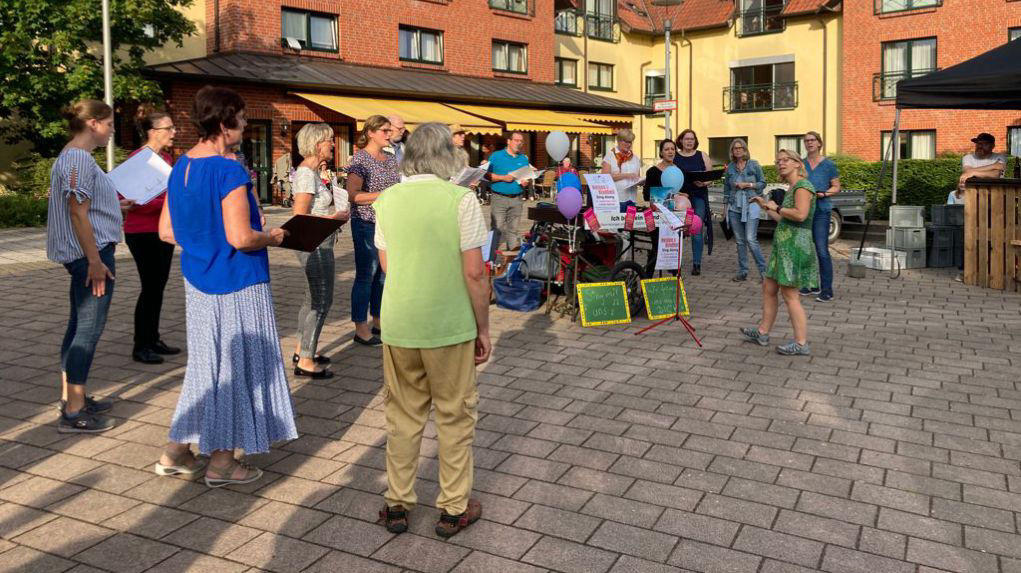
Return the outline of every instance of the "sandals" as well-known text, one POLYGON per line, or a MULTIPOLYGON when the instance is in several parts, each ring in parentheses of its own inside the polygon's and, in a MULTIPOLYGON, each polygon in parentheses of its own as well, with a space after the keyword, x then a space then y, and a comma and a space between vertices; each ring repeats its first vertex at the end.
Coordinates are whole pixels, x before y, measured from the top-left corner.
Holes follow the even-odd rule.
POLYGON ((474 499, 469 500, 467 510, 463 513, 459 515, 450 515, 443 511, 435 527, 435 533, 439 536, 445 538, 450 538, 482 517, 482 508, 481 503, 474 499))
POLYGON ((170 454, 166 452, 163 453, 172 461, 171 465, 163 465, 158 461, 155 465, 154 469, 156 474, 162 476, 167 476, 182 475, 189 476, 194 475, 206 468, 207 462, 205 458, 194 456, 190 450, 186 450, 180 457, 174 457, 170 454), (191 463, 187 463, 189 458, 191 463))
MULTIPOLYGON (((313 360, 314 360, 315 364, 320 365, 331 364, 331 359, 323 355, 316 355, 313 360)), ((292 355, 292 364, 298 364, 300 357, 297 353, 292 355)))
POLYGON ((389 533, 399 534, 408 531, 408 512, 403 506, 398 505, 393 507, 385 506, 379 513, 379 522, 383 524, 389 533))
POLYGON ((307 377, 314 379, 327 379, 332 378, 334 374, 329 370, 306 370, 296 366, 294 368, 294 376, 307 377))
POLYGON ((216 488, 231 485, 241 485, 251 483, 258 480, 264 475, 262 469, 254 468, 237 460, 233 460, 228 466, 223 468, 216 468, 217 472, 224 476, 219 478, 211 478, 208 471, 214 469, 211 464, 204 478, 205 484, 211 488, 216 488), (239 469, 245 471, 240 477, 234 477, 239 469))

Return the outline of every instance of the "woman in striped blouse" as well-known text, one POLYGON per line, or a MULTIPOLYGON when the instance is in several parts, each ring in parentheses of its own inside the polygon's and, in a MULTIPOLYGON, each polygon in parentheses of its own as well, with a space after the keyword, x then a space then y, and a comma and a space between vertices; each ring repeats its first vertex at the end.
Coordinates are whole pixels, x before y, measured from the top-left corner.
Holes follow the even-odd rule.
POLYGON ((103 331, 113 292, 114 252, 121 235, 122 211, 131 207, 133 201, 119 200, 113 184, 91 155, 95 148, 106 145, 113 131, 113 112, 107 104, 94 100, 82 100, 64 111, 72 138, 56 159, 51 171, 47 229, 47 255, 50 260, 63 264, 70 275, 70 317, 61 348, 62 389, 61 412, 57 430, 62 433, 96 433, 112 429, 113 421, 101 414, 111 409, 111 402, 96 400, 86 395, 85 386, 97 343, 103 331))

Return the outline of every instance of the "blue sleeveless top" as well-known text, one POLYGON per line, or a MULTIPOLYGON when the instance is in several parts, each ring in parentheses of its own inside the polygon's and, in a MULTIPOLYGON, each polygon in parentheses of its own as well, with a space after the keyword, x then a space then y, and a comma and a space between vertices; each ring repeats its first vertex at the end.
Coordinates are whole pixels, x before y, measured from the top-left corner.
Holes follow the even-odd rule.
MULTIPOLYGON (((675 155, 674 164, 683 171, 705 171, 707 168, 704 161, 702 153, 696 150, 696 153, 690 157, 685 157, 679 154, 675 155)), ((680 191, 682 193, 686 193, 691 197, 700 197, 708 200, 708 192, 706 187, 696 187, 693 182, 686 177, 680 191)))
POLYGON ((251 191, 252 185, 248 172, 239 162, 219 156, 192 159, 185 155, 174 165, 168 181, 168 194, 169 208, 175 240, 182 248, 181 259, 182 275, 198 290, 207 294, 226 294, 238 291, 255 284, 269 282, 268 254, 266 249, 246 252, 238 251, 227 241, 221 202, 231 191, 243 185, 247 187, 251 227, 258 231, 262 230, 257 200, 251 191), (187 172, 187 186, 184 180, 187 172))

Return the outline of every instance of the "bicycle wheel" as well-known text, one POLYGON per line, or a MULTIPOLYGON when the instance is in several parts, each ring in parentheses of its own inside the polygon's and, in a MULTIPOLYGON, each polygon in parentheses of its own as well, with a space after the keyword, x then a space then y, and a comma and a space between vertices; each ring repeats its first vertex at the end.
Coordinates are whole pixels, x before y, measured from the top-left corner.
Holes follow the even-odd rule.
POLYGON ((641 280, 645 278, 643 267, 637 263, 630 261, 623 261, 616 264, 611 271, 610 282, 624 281, 626 287, 628 304, 632 318, 642 311, 644 305, 644 301, 641 286, 641 280))

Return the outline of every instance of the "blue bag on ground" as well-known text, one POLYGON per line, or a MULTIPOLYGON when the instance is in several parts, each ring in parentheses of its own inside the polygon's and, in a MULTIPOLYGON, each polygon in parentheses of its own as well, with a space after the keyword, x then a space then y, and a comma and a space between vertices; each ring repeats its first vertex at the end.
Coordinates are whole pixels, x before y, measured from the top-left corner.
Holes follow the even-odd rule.
POLYGON ((526 279, 520 271, 521 264, 524 254, 532 248, 532 242, 522 244, 517 257, 508 266, 506 273, 502 276, 494 279, 493 288, 497 306, 504 309, 525 312, 533 311, 541 306, 541 298, 543 285, 543 281, 526 279))

